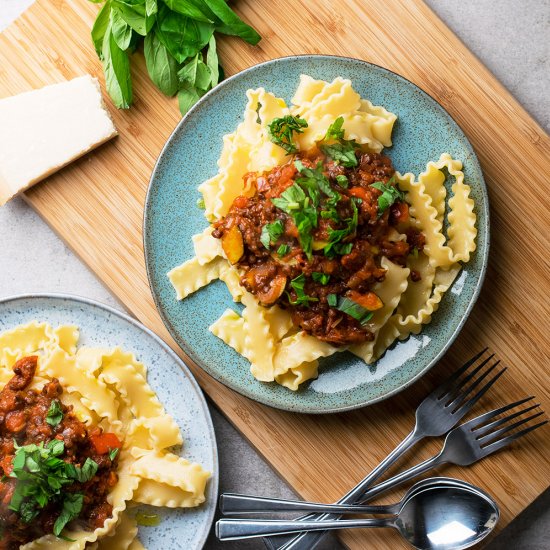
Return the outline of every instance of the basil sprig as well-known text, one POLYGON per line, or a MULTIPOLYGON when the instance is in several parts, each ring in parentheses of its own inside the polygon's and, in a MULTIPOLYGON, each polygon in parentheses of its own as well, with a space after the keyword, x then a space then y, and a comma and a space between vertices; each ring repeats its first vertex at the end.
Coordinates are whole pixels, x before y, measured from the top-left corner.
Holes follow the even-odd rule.
POLYGON ((271 223, 265 224, 262 228, 260 240, 266 249, 269 249, 271 244, 275 244, 284 232, 284 225, 281 220, 277 220, 271 223))
MULTIPOLYGON (((134 53, 143 40, 146 65, 151 79, 162 92, 169 96, 178 95, 180 109, 183 114, 205 93, 217 84, 223 77, 216 50, 215 32, 237 36, 254 45, 259 42, 260 36, 254 29, 240 19, 224 0, 106 0, 97 16, 91 31, 92 39, 98 56, 103 62, 107 90, 117 108, 129 108, 133 101, 129 54, 134 53)), ((90 0, 96 4, 103 0, 90 0)))
POLYGON ((318 301, 318 298, 307 295, 304 290, 305 286, 306 278, 303 273, 291 280, 290 285, 294 290, 297 296, 296 301, 292 299, 288 293, 289 302, 293 305, 303 305, 307 306, 310 302, 314 302, 318 301))
POLYGON ((289 115, 283 117, 273 119, 268 125, 268 134, 271 141, 285 150, 289 154, 297 152, 297 148, 293 138, 293 133, 303 133, 303 129, 308 126, 307 121, 297 116, 289 115))
POLYGON ((392 178, 386 183, 380 182, 382 181, 372 183, 371 186, 383 193, 378 198, 378 214, 379 218, 395 201, 405 201, 405 194, 397 188, 398 187, 391 184, 396 181, 393 175, 392 178))
POLYGON ((323 153, 337 163, 345 167, 356 167, 358 163, 355 151, 359 146, 355 140, 345 140, 343 126, 344 119, 340 115, 328 128, 324 138, 319 146, 323 153), (331 143, 326 143, 330 141, 331 143))
POLYGON ((63 419, 63 414, 61 405, 59 400, 55 399, 51 403, 46 416, 46 423, 54 427, 58 425, 63 419))
POLYGON ((54 525, 54 535, 59 536, 66 524, 76 518, 81 512, 84 494, 69 492, 64 488, 75 482, 86 483, 94 477, 99 465, 89 457, 81 468, 64 461, 61 457, 65 451, 64 441, 55 439, 46 444, 42 442, 38 445, 33 444, 21 446, 14 442, 16 451, 12 464, 12 471, 8 476, 17 480, 13 494, 8 508, 17 513, 24 523, 30 523, 36 518, 42 509, 52 502, 58 502, 61 506, 62 510, 54 525))

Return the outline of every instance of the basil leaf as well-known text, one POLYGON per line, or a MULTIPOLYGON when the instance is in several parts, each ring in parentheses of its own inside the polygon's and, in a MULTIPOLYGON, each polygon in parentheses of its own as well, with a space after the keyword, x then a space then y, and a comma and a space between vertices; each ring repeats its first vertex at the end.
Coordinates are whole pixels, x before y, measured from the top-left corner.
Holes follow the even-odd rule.
POLYGON ((280 220, 276 220, 275 222, 269 223, 264 225, 262 229, 260 240, 266 249, 269 249, 271 244, 274 244, 281 236, 284 232, 284 223, 280 220))
POLYGON ((54 427, 58 425, 63 419, 63 415, 62 408, 60 403, 58 399, 53 400, 48 410, 46 417, 46 423, 54 427))
POLYGON ((208 89, 210 88, 211 82, 211 74, 209 69, 205 63, 203 62, 199 53, 197 53, 191 60, 178 71, 177 75, 180 82, 185 82, 199 91, 204 93, 208 89))
POLYGON ((328 283, 330 279, 330 275, 318 272, 313 272, 312 274, 312 278, 315 282, 319 282, 323 285, 329 284, 328 283))
POLYGON ((277 252, 278 256, 283 257, 287 255, 290 251, 290 246, 287 244, 281 244, 277 250, 277 252))
POLYGON ((91 480, 95 475, 98 469, 99 465, 95 461, 88 457, 85 462, 82 468, 69 464, 70 468, 70 477, 77 481, 81 483, 85 483, 91 480))
POLYGON ((209 23, 213 22, 201 9, 192 2, 188 0, 164 0, 164 3, 172 10, 183 15, 195 20, 204 22, 209 23))
POLYGON ((373 312, 366 309, 362 306, 353 300, 349 298, 345 297, 340 297, 337 305, 337 309, 349 315, 360 322, 362 325, 369 321, 373 315, 373 312))
POLYGON ((144 51, 147 69, 150 77, 153 82, 165 95, 172 96, 177 93, 179 84, 177 74, 177 62, 168 51, 162 42, 158 38, 154 32, 146 36, 144 42, 144 51))
POLYGON ((158 9, 157 0, 145 0, 145 8, 146 14, 147 16, 151 16, 155 15, 158 11, 158 9))
POLYGON ((334 307, 337 305, 338 297, 336 294, 332 294, 332 293, 327 296, 327 300, 328 304, 330 307, 334 307))
POLYGON ((303 129, 308 126, 307 121, 297 116, 289 115, 284 116, 286 117, 276 118, 271 121, 268 126, 268 132, 269 138, 272 142, 281 147, 289 154, 295 153, 297 149, 296 145, 293 140, 293 133, 303 133, 303 129))
POLYGON ((202 0, 223 24, 215 26, 217 31, 225 34, 238 36, 250 44, 255 45, 260 41, 261 37, 255 30, 239 18, 235 12, 230 8, 224 0, 202 0))
POLYGON ((370 185, 383 193, 378 198, 378 215, 380 216, 396 201, 405 201, 405 194, 395 186, 391 185, 394 180, 393 176, 386 184, 382 182, 375 182, 370 185))
POLYGON ((180 88, 178 92, 178 100, 180 111, 182 115, 186 114, 189 110, 200 98, 199 94, 197 92, 193 87, 186 83, 181 83, 180 88))
POLYGON ((322 139, 327 141, 332 139, 339 140, 344 138, 344 130, 342 129, 344 118, 340 115, 328 128, 325 137, 322 139))
POLYGON ((120 450, 119 448, 114 448, 109 451, 109 457, 111 461, 114 461, 118 454, 120 450))
POLYGON ((107 90, 117 108, 128 109, 133 100, 132 87, 128 55, 124 51, 120 49, 114 38, 110 26, 103 40, 103 64, 107 90))
POLYGON ((206 63, 210 71, 211 79, 211 86, 214 87, 217 85, 220 79, 219 65, 219 61, 217 53, 216 44, 215 38, 213 33, 209 41, 207 54, 206 59, 206 63))
POLYGON ((55 458, 55 456, 59 456, 64 453, 65 449, 64 441, 63 440, 53 439, 47 444, 45 449, 50 452, 55 458))
POLYGON ((125 50, 129 48, 131 42, 132 36, 132 28, 125 22, 120 13, 120 11, 115 9, 116 10, 111 10, 111 25, 113 36, 116 42, 120 49, 125 50))
POLYGON ((103 60, 103 41, 109 25, 111 8, 110 0, 107 0, 104 5, 98 13, 91 31, 92 40, 97 54, 100 60, 103 60))
POLYGON ((156 15, 147 15, 145 3, 128 5, 128 3, 118 0, 112 0, 113 10, 115 11, 119 11, 121 17, 132 29, 142 36, 145 36, 151 29, 156 19, 156 15))
POLYGON ((158 37, 172 55, 179 63, 183 63, 187 58, 194 56, 208 43, 214 31, 214 25, 210 23, 197 21, 173 11, 169 10, 166 6, 162 6, 158 13, 157 30, 158 37))
POLYGON ((306 279, 303 273, 297 277, 291 280, 290 285, 294 290, 297 297, 294 301, 287 292, 289 302, 293 305, 303 305, 307 306, 309 302, 313 302, 318 301, 318 298, 308 296, 304 291, 305 283, 306 279))
POLYGON ((69 522, 78 517, 82 509, 84 495, 80 493, 67 493, 64 498, 62 511, 55 522, 53 532, 57 536, 59 536, 64 528, 69 522))
POLYGON ((339 186, 343 188, 347 188, 349 184, 349 182, 348 178, 344 175, 340 175, 336 176, 336 181, 339 186))
POLYGON ((355 152, 357 146, 354 141, 342 141, 339 143, 320 145, 320 148, 326 155, 339 164, 346 167, 355 167, 358 165, 358 161, 355 152))
POLYGON ((341 243, 342 240, 355 234, 358 223, 358 210, 354 200, 350 202, 353 210, 353 216, 345 220, 346 226, 342 229, 334 229, 330 228, 328 232, 329 242, 323 249, 324 254, 329 257, 332 257, 336 254, 344 255, 350 253, 354 243, 341 243))
POLYGON ((198 208, 202 209, 203 210, 206 208, 204 198, 198 198, 196 202, 198 208))

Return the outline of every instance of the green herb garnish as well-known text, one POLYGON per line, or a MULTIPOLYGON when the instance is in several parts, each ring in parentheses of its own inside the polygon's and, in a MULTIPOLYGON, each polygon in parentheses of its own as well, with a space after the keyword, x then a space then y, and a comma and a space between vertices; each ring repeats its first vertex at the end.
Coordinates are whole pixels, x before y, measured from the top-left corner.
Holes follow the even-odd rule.
POLYGON ((82 509, 84 495, 81 493, 67 493, 64 497, 62 510, 61 513, 56 520, 54 524, 53 532, 58 538, 64 528, 69 522, 78 517, 82 509))
POLYGON ((284 149, 289 154, 295 153, 297 148, 293 140, 293 133, 303 133, 303 129, 308 126, 307 121, 297 116, 288 115, 281 118, 276 118, 271 121, 268 126, 268 132, 270 140, 284 149))
POLYGON ((276 220, 275 222, 269 223, 264 225, 261 232, 260 240, 266 249, 269 249, 271 244, 274 244, 281 236, 284 232, 284 223, 280 220, 276 220))
POLYGON ((349 184, 349 180, 348 180, 347 176, 343 175, 337 175, 336 178, 335 178, 338 185, 343 188, 347 188, 349 184))
POLYGON ((111 461, 114 461, 118 454, 120 450, 119 448, 109 449, 109 457, 111 461))
POLYGON ((63 414, 61 405, 58 399, 52 401, 46 416, 46 422, 53 427, 57 426, 61 422, 63 418, 63 414))
POLYGON ((63 489, 68 485, 78 482, 84 483, 90 481, 98 470, 98 464, 88 457, 82 468, 64 461, 60 457, 66 451, 63 440, 54 439, 46 444, 19 446, 14 442, 16 451, 12 464, 13 468, 9 476, 17 480, 13 494, 8 508, 17 513, 24 523, 29 523, 41 512, 39 511, 52 502, 57 502, 61 504, 62 510, 54 525, 54 534, 58 537, 66 524, 79 516, 82 507, 83 495, 79 493, 72 493, 63 489))
POLYGON ((333 257, 337 254, 343 255, 350 253, 354 243, 342 243, 343 240, 354 235, 356 231, 358 222, 358 210, 354 201, 350 201, 353 211, 352 217, 345 220, 346 226, 341 229, 329 229, 328 233, 329 237, 329 242, 323 249, 324 254, 328 257, 333 257))
POLYGON ((137 512, 135 518, 138 525, 143 526, 156 526, 160 524, 161 520, 159 514, 149 514, 142 512, 137 512))
POLYGON ((290 246, 287 244, 281 244, 277 250, 277 253, 279 257, 283 257, 287 255, 290 251, 290 246))
POLYGON ((337 309, 349 315, 360 322, 362 326, 367 323, 371 318, 373 316, 373 312, 366 309, 362 306, 353 300, 349 298, 345 297, 340 297, 336 306, 337 309))
POLYGON ((357 145, 355 141, 350 141, 342 140, 341 142, 332 144, 324 144, 320 145, 320 148, 326 155, 339 164, 346 167, 354 167, 358 165, 357 156, 356 158, 355 152, 357 145))
MULTIPOLYGON (((207 91, 218 84, 223 77, 216 50, 215 32, 237 36, 254 45, 260 41, 260 35, 237 16, 224 0, 106 0, 95 20, 91 34, 98 57, 103 61, 107 90, 117 108, 129 108, 133 101, 129 54, 135 52, 143 41, 146 66, 151 80, 168 97, 177 94, 182 115, 207 91)), ((100 3, 104 0, 90 0, 95 3, 100 3)))
POLYGON ((339 140, 344 138, 344 130, 342 129, 344 118, 340 115, 328 128, 325 137, 324 136, 323 141, 335 140, 339 140))
POLYGON ((393 176, 386 184, 382 182, 375 182, 370 185, 383 193, 378 198, 378 214, 379 218, 395 201, 405 201, 405 194, 395 186, 391 185, 395 180, 393 176))
POLYGON ((297 277, 291 280, 290 284, 296 293, 297 299, 293 301, 288 293, 289 302, 293 305, 307 305, 311 302, 318 301, 318 298, 308 296, 304 290, 306 279, 303 273, 297 277))
POLYGON ((319 282, 323 285, 329 284, 328 283, 330 279, 330 275, 319 272, 313 272, 312 274, 312 278, 315 282, 319 282))
POLYGON ((196 202, 197 207, 204 210, 206 208, 204 198, 198 198, 196 202))
POLYGON ((331 294, 333 293, 329 294, 328 293, 327 299, 328 305, 332 307, 337 307, 338 297, 336 294, 331 294))

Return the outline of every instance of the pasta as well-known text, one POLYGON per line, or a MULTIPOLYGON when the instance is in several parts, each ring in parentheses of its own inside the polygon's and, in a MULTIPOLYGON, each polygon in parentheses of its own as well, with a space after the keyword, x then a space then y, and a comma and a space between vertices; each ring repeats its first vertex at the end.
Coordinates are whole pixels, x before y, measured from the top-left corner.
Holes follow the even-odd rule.
POLYGON ((122 442, 116 473, 119 479, 107 495, 107 501, 112 507, 112 512, 101 527, 89 532, 76 522, 68 524, 63 532, 64 540, 50 534, 20 546, 26 550, 50 549, 73 550, 88 548, 125 550, 144 548, 136 538, 138 528, 132 512, 127 510, 130 503, 145 503, 157 506, 180 507, 195 507, 204 502, 206 485, 210 475, 202 466, 175 455, 168 450, 183 443, 179 427, 165 410, 146 380, 146 367, 132 354, 119 349, 77 348, 79 330, 72 326, 51 327, 48 323, 32 322, 0 334, 0 390, 13 375, 12 367, 16 360, 37 355, 37 368, 31 387, 39 390, 56 377, 63 387, 62 404, 73 407, 73 412, 79 420, 90 427, 101 426, 104 431, 116 434, 122 442))
MULTIPOLYGON (((407 256, 395 259, 383 255, 377 265, 377 280, 367 293, 375 305, 361 322, 361 329, 371 335, 358 343, 337 341, 328 337, 322 340, 295 323, 289 311, 277 306, 285 289, 291 305, 300 295, 306 304, 319 299, 303 295, 303 280, 299 291, 285 281, 279 285, 274 274, 263 276, 276 296, 274 300, 263 291, 252 288, 248 275, 255 269, 238 265, 242 252, 224 245, 224 236, 235 222, 227 218, 236 198, 252 198, 265 182, 267 173, 282 178, 289 154, 296 153, 301 161, 319 153, 319 148, 335 162, 337 174, 340 166, 357 165, 357 160, 345 156, 345 144, 352 144, 357 154, 380 154, 383 149, 392 145, 392 132, 396 115, 360 96, 349 80, 339 77, 328 83, 303 74, 290 105, 263 89, 249 90, 243 120, 233 134, 224 136, 218 174, 199 186, 204 199, 206 219, 213 224, 193 238, 196 256, 170 271, 169 276, 179 301, 218 277, 225 282, 235 302, 243 302, 242 314, 229 309, 209 328, 211 332, 250 361, 252 376, 263 382, 275 382, 296 391, 300 384, 317 376, 319 359, 348 349, 369 364, 377 360, 396 339, 404 339, 430 322, 444 294, 476 248, 476 219, 470 186, 465 183, 461 162, 445 153, 417 176, 395 172, 390 181, 374 184, 381 194, 393 179, 395 186, 386 196, 387 206, 382 205, 378 194, 379 216, 396 200, 406 204, 409 228, 423 239, 419 246, 409 244, 409 235, 392 227, 388 231, 385 243, 397 250, 410 250, 407 256), (293 129, 289 135, 274 136, 273 121, 286 121, 293 129), (322 148, 322 143, 333 144, 332 150, 322 148), (448 192, 446 185, 447 178, 454 180, 448 192), (250 173, 257 174, 252 184, 250 173)), ((278 204, 298 228, 299 247, 311 262, 312 251, 330 249, 331 242, 325 238, 308 245, 292 213, 298 208, 307 208, 307 201, 300 204, 300 192, 306 196, 312 179, 324 177, 295 161, 296 170, 309 180, 304 182, 288 207, 278 204)), ((266 233, 262 230, 262 242, 275 259, 275 250, 282 232, 286 237, 287 225, 266 233)), ((351 201, 358 205, 370 197, 356 194, 351 201)), ((332 197, 328 182, 319 188, 326 196, 332 197)), ((279 264, 285 265, 286 259, 278 248, 279 264)), ((344 255, 353 249, 341 245, 344 255)), ((311 201, 319 200, 318 195, 310 194, 311 201)), ((323 281, 328 281, 331 275, 325 272, 323 281)), ((285 195, 279 191, 274 196, 279 199, 285 195)))

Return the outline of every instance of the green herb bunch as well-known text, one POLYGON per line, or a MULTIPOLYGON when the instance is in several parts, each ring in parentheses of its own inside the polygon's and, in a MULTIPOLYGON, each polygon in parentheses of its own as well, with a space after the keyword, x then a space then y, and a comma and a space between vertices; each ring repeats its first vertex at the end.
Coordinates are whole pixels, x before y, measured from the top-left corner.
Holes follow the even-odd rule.
POLYGON ((223 71, 219 64, 214 32, 237 36, 254 45, 260 41, 260 35, 237 16, 224 0, 89 0, 95 3, 104 3, 96 18, 91 33, 97 54, 103 63, 107 90, 117 108, 129 108, 133 101, 129 54, 134 53, 143 41, 147 69, 152 82, 167 96, 178 95, 180 111, 184 115, 196 101, 223 78, 223 71))
POLYGON ((65 451, 64 441, 55 439, 45 444, 20 446, 15 443, 16 452, 13 461, 13 470, 8 476, 17 480, 14 492, 9 505, 10 509, 16 512, 25 523, 29 523, 38 516, 42 509, 53 502, 57 502, 62 510, 55 522, 53 531, 56 536, 60 535, 66 524, 78 517, 82 509, 84 496, 81 492, 69 492, 66 487, 76 482, 86 483, 94 477, 98 469, 98 464, 88 457, 82 467, 76 466, 65 461, 61 457, 65 451))

